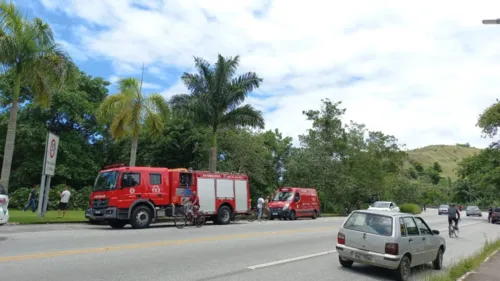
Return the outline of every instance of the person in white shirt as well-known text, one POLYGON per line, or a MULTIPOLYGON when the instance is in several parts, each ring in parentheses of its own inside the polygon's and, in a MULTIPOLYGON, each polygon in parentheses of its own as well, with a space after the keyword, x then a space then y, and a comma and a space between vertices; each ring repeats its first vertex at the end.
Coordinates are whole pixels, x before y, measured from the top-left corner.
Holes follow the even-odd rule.
POLYGON ((66 186, 63 192, 61 192, 60 197, 61 197, 60 202, 58 208, 58 217, 61 217, 61 209, 62 211, 62 217, 64 217, 68 206, 69 199, 71 195, 70 191, 68 189, 66 186))
POLYGON ((259 222, 261 219, 263 208, 264 200, 261 195, 258 199, 257 202, 258 218, 259 222))

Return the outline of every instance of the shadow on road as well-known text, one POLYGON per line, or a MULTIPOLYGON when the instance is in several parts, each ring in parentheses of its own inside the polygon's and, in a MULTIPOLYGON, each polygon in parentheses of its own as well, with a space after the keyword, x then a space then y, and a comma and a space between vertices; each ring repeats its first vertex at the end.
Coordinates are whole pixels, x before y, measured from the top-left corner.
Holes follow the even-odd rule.
MULTIPOLYGON (((348 272, 354 272, 358 274, 378 280, 394 280, 393 275, 394 277, 394 272, 391 270, 368 265, 358 264, 354 263, 351 268, 345 268, 341 267, 341 270, 348 272)), ((422 277, 422 275, 429 274, 434 271, 430 263, 428 264, 422 265, 411 268, 411 279, 422 277)))

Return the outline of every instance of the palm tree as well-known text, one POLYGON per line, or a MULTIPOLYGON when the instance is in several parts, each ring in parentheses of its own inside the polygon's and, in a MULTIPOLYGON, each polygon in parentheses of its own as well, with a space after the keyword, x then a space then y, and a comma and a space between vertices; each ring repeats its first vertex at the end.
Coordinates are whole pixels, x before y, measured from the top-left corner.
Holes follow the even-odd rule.
POLYGON ((250 105, 242 105, 249 92, 259 87, 262 79, 258 77, 256 73, 248 72, 236 77, 235 74, 239 65, 239 56, 226 58, 222 57, 219 53, 217 63, 213 67, 205 60, 198 57, 194 58, 198 74, 184 73, 181 79, 191 93, 189 94, 181 94, 173 96, 170 101, 176 111, 180 114, 191 119, 196 122, 210 127, 211 131, 211 149, 209 165, 210 171, 215 172, 217 163, 217 131, 220 126, 249 126, 255 128, 264 128, 265 123, 261 112, 250 105))
POLYGON ((0 183, 8 189, 12 161, 14 150, 21 84, 28 87, 32 93, 34 103, 45 108, 50 106, 51 95, 53 91, 62 89, 65 84, 76 81, 78 72, 76 67, 69 57, 55 41, 51 27, 38 18, 31 20, 24 18, 14 4, 0 0, 0 64, 3 69, 10 72, 14 75, 14 85, 12 93, 11 105, 5 144, 0 183))
POLYGON ((160 135, 163 131, 168 117, 169 109, 166 100, 159 94, 151 94, 146 97, 142 94, 142 82, 134 78, 123 78, 118 81, 118 85, 119 93, 107 97, 103 102, 99 108, 97 116, 99 120, 103 121, 110 122, 110 132, 112 137, 117 140, 127 136, 132 138, 130 162, 129 166, 135 166, 138 144, 139 135, 143 130, 155 137, 160 135))

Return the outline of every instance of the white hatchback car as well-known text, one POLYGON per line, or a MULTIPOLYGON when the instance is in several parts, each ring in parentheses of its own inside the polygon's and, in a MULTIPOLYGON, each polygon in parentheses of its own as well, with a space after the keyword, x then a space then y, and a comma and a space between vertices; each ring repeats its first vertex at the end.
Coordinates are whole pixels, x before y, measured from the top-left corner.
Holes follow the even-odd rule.
POLYGON ((389 211, 396 212, 400 212, 400 208, 396 205, 396 203, 388 201, 376 201, 367 209, 370 210, 389 211))
POLYGON ((5 224, 8 223, 9 219, 9 213, 8 208, 9 198, 5 191, 4 187, 0 184, 0 226, 5 224))
POLYGON ((338 232, 336 249, 339 257, 340 264, 344 267, 350 267, 356 262, 394 270, 396 279, 400 281, 408 281, 412 267, 432 262, 434 269, 442 269, 443 257, 446 247, 445 239, 439 235, 439 231, 431 229, 422 218, 410 214, 381 211, 362 210, 352 212, 338 232))

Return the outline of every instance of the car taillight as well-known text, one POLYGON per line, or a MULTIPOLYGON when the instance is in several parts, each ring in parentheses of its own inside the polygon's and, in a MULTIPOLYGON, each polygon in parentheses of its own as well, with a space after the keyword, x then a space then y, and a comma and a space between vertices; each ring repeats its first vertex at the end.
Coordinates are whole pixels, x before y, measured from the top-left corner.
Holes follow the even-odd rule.
POLYGON ((337 241, 338 244, 345 245, 345 236, 344 234, 339 232, 338 234, 337 241))
POLYGON ((5 204, 7 202, 6 199, 2 198, 0 198, 0 205, 5 204))
POLYGON ((396 243, 386 243, 385 248, 385 253, 387 254, 394 255, 398 255, 399 251, 399 245, 396 243))

